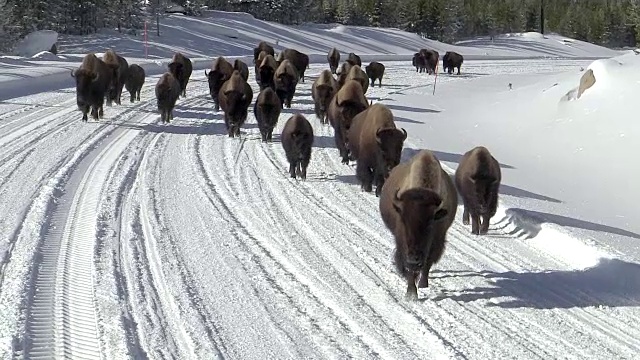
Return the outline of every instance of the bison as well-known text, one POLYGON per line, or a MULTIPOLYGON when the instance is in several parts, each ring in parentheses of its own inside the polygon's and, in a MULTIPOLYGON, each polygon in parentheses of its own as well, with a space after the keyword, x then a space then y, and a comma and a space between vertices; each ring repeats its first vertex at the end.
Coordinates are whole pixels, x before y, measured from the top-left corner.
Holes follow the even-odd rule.
POLYGON ((352 65, 355 65, 362 66, 361 59, 359 56, 352 52, 350 53, 349 53, 346 61, 352 65))
POLYGON ((293 65, 289 60, 285 59, 278 67, 274 75, 275 90, 281 101, 282 106, 285 107, 290 108, 292 99, 295 93, 298 79, 298 74, 295 67, 293 65))
POLYGON ((257 73, 259 75, 258 84, 261 90, 267 87, 270 87, 275 90, 275 81, 274 76, 278 66, 273 56, 269 55, 266 55, 260 64, 258 68, 257 73))
POLYGON ((424 60, 428 74, 433 74, 436 70, 437 65, 439 58, 439 54, 438 52, 434 50, 420 49, 419 53, 420 53, 424 60))
POLYGON ((221 56, 216 59, 213 63, 211 69, 208 74, 205 69, 205 75, 208 79, 210 94, 214 103, 214 110, 217 111, 219 110, 219 101, 218 97, 220 90, 223 85, 231 76, 234 70, 232 65, 225 58, 221 56))
POLYGON ((368 89, 369 85, 369 79, 365 71, 363 71, 361 67, 357 65, 352 65, 354 66, 351 66, 348 74, 347 75, 346 80, 355 80, 361 83, 364 93, 366 93, 368 89))
POLYGON ((418 296, 416 282, 420 274, 418 288, 428 288, 428 278, 431 266, 439 261, 445 250, 447 232, 455 217, 458 201, 455 186, 449 176, 442 168, 437 158, 429 150, 421 150, 408 161, 400 164, 393 169, 383 187, 379 203, 379 208, 384 224, 391 232, 395 239, 395 265, 397 270, 407 281, 406 299, 417 300, 418 296))
POLYGON ((427 66, 426 64, 426 60, 422 55, 420 52, 414 54, 412 61, 413 66, 417 67, 416 68, 416 72, 417 72, 421 73, 425 71, 427 66))
POLYGON ((270 55, 274 56, 275 54, 274 48, 268 44, 264 41, 261 41, 255 49, 254 47, 254 63, 258 63, 257 61, 260 53, 263 51, 270 55))
POLYGON ((234 70, 238 70, 245 81, 248 81, 249 74, 249 70, 248 66, 244 62, 239 59, 234 60, 233 68, 234 70))
POLYGON ((259 94, 254 105, 254 115, 257 121, 263 142, 272 141, 272 133, 278 121, 282 108, 280 100, 275 91, 270 87, 265 87, 259 94))
POLYGON ((186 87, 191 75, 193 70, 193 66, 191 60, 187 57, 180 53, 175 53, 172 58, 172 61, 168 65, 169 70, 176 78, 180 82, 181 93, 182 97, 186 97, 186 87))
POLYGON ((328 122, 326 117, 330 102, 337 91, 337 83, 330 70, 325 69, 321 73, 312 86, 312 97, 314 101, 314 109, 316 116, 320 120, 322 124, 326 124, 328 122))
POLYGON ((365 96, 361 85, 358 81, 352 80, 348 80, 345 84, 336 94, 331 101, 329 107, 327 114, 330 123, 334 129, 334 137, 337 148, 342 159, 342 164, 348 164, 349 160, 348 139, 348 135, 352 120, 355 116, 366 109, 369 105, 365 96))
POLYGON ((312 148, 314 137, 313 128, 307 119, 301 114, 297 113, 290 117, 285 124, 281 136, 281 141, 288 161, 290 165, 289 170, 290 176, 293 178, 299 177, 304 180, 306 179, 307 169, 310 161, 312 148))
POLYGON ((240 128, 246 120, 248 113, 248 108, 253 98, 253 91, 251 87, 242 77, 238 70, 234 70, 230 78, 223 85, 220 90, 218 97, 221 109, 224 111, 224 117, 225 125, 227 129, 229 137, 240 136, 240 128))
POLYGON ((107 105, 111 106, 114 101, 117 105, 121 105, 121 93, 126 81, 126 75, 128 68, 128 63, 123 57, 115 53, 113 50, 109 49, 103 55, 102 60, 108 67, 112 71, 111 80, 106 96, 107 101, 107 105))
POLYGON ((455 173, 455 185, 461 195, 464 204, 463 221, 465 225, 469 225, 469 217, 471 217, 472 229, 472 233, 476 235, 485 234, 488 232, 490 218, 495 215, 498 202, 498 193, 501 180, 501 172, 499 163, 492 155, 486 147, 478 146, 465 153, 462 157, 455 173), (479 220, 482 216, 482 222, 479 220))
POLYGON ((78 69, 71 71, 71 76, 75 79, 76 85, 76 96, 78 109, 82 111, 82 121, 88 121, 88 114, 91 109, 91 116, 96 120, 103 117, 103 107, 105 96, 111 83, 111 78, 114 72, 106 64, 93 53, 89 53, 84 57, 82 62, 78 69))
POLYGON ((343 87, 345 83, 349 74, 349 72, 352 66, 349 62, 344 62, 341 67, 339 72, 337 81, 338 85, 338 90, 343 87))
POLYGON ((266 56, 269 55, 266 51, 261 51, 258 56, 257 59, 254 59, 254 66, 256 83, 260 86, 260 80, 261 80, 259 72, 259 67, 260 65, 263 61, 266 56))
POLYGON ((387 106, 378 103, 370 106, 353 118, 348 134, 348 146, 352 159, 357 160, 356 175, 364 191, 371 192, 373 183, 376 184, 376 196, 380 195, 383 185, 391 170, 400 163, 403 144, 408 135, 404 129, 397 129, 393 118, 393 114, 387 106))
POLYGON ((327 58, 330 68, 330 70, 332 74, 336 74, 338 67, 340 59, 340 53, 334 46, 329 52, 327 56, 327 58))
POLYGON ((130 101, 132 103, 136 100, 140 101, 140 93, 145 80, 146 75, 144 69, 140 66, 136 64, 131 64, 128 69, 127 76, 125 83, 125 87, 130 94, 130 101))
POLYGON ((180 97, 181 89, 178 79, 170 72, 166 72, 161 76, 156 85, 155 90, 158 110, 161 115, 161 119, 163 123, 169 123, 173 118, 173 111, 176 101, 180 97))
POLYGON ((443 57, 442 61, 443 67, 443 71, 447 71, 448 74, 452 74, 454 72, 454 68, 457 68, 458 71, 457 74, 460 75, 460 69, 462 64, 464 60, 463 56, 455 52, 447 51, 443 57))
POLYGON ((289 60, 295 68, 297 70, 298 76, 303 83, 305 78, 304 74, 309 65, 309 57, 305 54, 294 49, 285 49, 279 54, 282 56, 282 60, 289 60))
POLYGON ((365 70, 366 74, 371 81, 371 86, 374 87, 375 81, 376 80, 380 81, 379 82, 379 86, 381 87, 381 82, 384 74, 385 68, 385 66, 381 63, 374 61, 372 61, 369 65, 365 67, 365 70))

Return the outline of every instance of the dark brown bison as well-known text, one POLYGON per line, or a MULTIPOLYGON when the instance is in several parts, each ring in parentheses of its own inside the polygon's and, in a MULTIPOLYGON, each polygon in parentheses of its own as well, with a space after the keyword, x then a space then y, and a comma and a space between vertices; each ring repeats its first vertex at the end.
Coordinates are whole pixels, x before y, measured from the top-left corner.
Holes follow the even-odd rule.
POLYGON ((130 94, 130 100, 132 103, 136 100, 140 101, 140 93, 146 77, 144 69, 140 66, 136 64, 131 64, 128 68, 127 77, 125 82, 125 86, 127 90, 130 94))
POLYGON ((362 190, 372 192, 372 184, 376 185, 376 196, 380 195, 384 183, 390 172, 400 161, 404 141, 408 136, 404 129, 397 129, 394 121, 392 112, 385 105, 378 103, 372 105, 353 118, 348 134, 348 146, 351 158, 357 161, 356 175, 361 184, 362 190))
POLYGON ((369 85, 369 79, 365 71, 363 71, 361 67, 357 65, 354 65, 350 67, 349 72, 347 75, 346 80, 355 80, 361 83, 364 93, 366 93, 368 89, 369 85))
POLYGON ((436 70, 437 65, 439 60, 439 54, 438 52, 434 50, 420 49, 420 51, 419 52, 424 59, 426 67, 428 74, 433 74, 436 70))
POLYGON ((501 178, 501 172, 499 163, 491 154, 488 149, 482 146, 478 146, 465 153, 461 159, 455 174, 455 185, 461 195, 464 204, 463 221, 464 225, 469 225, 469 217, 471 217, 472 229, 472 233, 477 235, 484 234, 488 232, 490 218, 495 215, 498 203, 498 195, 501 178))
POLYGON ((352 65, 356 65, 360 66, 362 65, 361 58, 357 55, 355 53, 351 52, 352 53, 349 53, 346 61, 352 65))
POLYGON ((274 76, 278 66, 273 56, 267 54, 259 65, 257 74, 259 75, 258 84, 261 90, 267 87, 270 87, 275 90, 275 80, 274 76))
POLYGON ((277 124, 282 108, 280 100, 275 91, 270 87, 265 87, 259 94, 254 105, 254 115, 257 121, 263 142, 272 141, 272 136, 273 130, 277 124))
POLYGON ((231 77, 225 82, 220 90, 218 97, 221 109, 224 111, 224 117, 225 125, 228 131, 228 137, 240 136, 240 128, 246 120, 248 113, 248 108, 253 98, 253 92, 251 86, 245 81, 237 70, 234 70, 231 77))
POLYGON ((282 105, 290 109, 292 99, 294 95, 298 80, 298 74, 293 64, 285 58, 276 70, 274 77, 275 88, 282 105))
POLYGON ((89 53, 84 57, 82 62, 78 69, 71 71, 71 76, 75 79, 76 85, 76 96, 78 109, 82 111, 82 121, 88 121, 88 114, 90 110, 92 118, 96 120, 103 117, 103 107, 105 97, 111 83, 111 78, 114 72, 106 64, 93 53, 89 53))
POLYGON ((254 70, 256 82, 259 86, 261 80, 259 72, 259 67, 263 60, 267 55, 270 55, 265 51, 261 51, 258 56, 257 59, 254 59, 254 70))
POLYGON ((379 85, 381 88, 381 82, 384 74, 385 68, 385 66, 381 63, 374 61, 372 61, 369 65, 365 67, 365 71, 368 77, 371 81, 371 86, 373 87, 375 83, 375 79, 379 81, 379 85))
POLYGON ((337 75, 338 75, 337 84, 338 82, 338 89, 342 88, 344 85, 347 79, 347 77, 352 66, 349 62, 344 62, 341 67, 340 70, 337 75))
POLYGON ((178 80, 180 84, 181 92, 182 97, 186 97, 186 87, 187 85, 193 70, 193 66, 191 60, 187 57, 180 53, 175 53, 172 58, 172 61, 168 65, 169 70, 178 80))
POLYGON ((128 68, 128 63, 123 57, 115 53, 113 50, 109 49, 103 54, 102 61, 112 70, 111 82, 106 95, 107 105, 111 106, 114 101, 117 105, 121 105, 121 93, 126 81, 126 75, 128 68))
POLYGON ((412 60, 412 64, 416 67, 416 72, 422 73, 422 72, 426 71, 427 66, 426 64, 426 60, 422 55, 422 54, 418 52, 419 53, 415 53, 412 60))
POLYGON ((312 148, 314 137, 313 128, 307 119, 301 113, 296 113, 287 120, 281 134, 281 141, 288 161, 290 165, 289 170, 290 176, 293 178, 299 177, 304 180, 306 179, 307 169, 310 161, 312 148))
POLYGON ((249 74, 249 70, 248 66, 244 62, 239 59, 235 59, 233 66, 233 70, 238 70, 245 81, 248 81, 249 74))
POLYGON ((460 75, 460 69, 462 64, 464 60, 463 56, 455 52, 447 51, 443 57, 442 61, 443 67, 443 71, 447 71, 448 74, 452 74, 454 72, 454 68, 457 68, 458 71, 457 74, 460 75))
POLYGON ((334 46, 329 52, 327 56, 327 58, 330 68, 331 73, 336 74, 338 67, 340 59, 340 53, 334 46))
POLYGON ((431 266, 439 261, 445 250, 447 232, 453 221, 457 210, 457 195, 455 187, 449 176, 442 168, 437 158, 429 150, 421 150, 410 160, 400 164, 393 169, 383 187, 379 205, 381 216, 385 225, 394 235, 396 245, 394 257, 397 270, 407 281, 406 299, 417 300, 418 296, 416 282, 420 274, 418 288, 428 288, 428 278, 431 266))
POLYGON ((337 83, 330 70, 324 69, 312 85, 312 97, 314 101, 314 109, 316 116, 320 120, 322 124, 326 124, 328 121, 326 117, 330 102, 337 91, 337 83))
POLYGON ((257 61, 260 53, 263 51, 273 56, 275 55, 274 48, 268 44, 264 41, 261 41, 255 49, 254 47, 254 63, 258 63, 257 61))
POLYGON ((161 76, 156 85, 155 90, 158 110, 161 115, 161 119, 163 123, 169 123, 173 118, 173 110, 177 100, 180 96, 181 90, 180 84, 176 77, 170 72, 166 72, 161 76))
POLYGON ((298 76, 303 83, 305 78, 304 75, 305 71, 309 65, 309 57, 305 54, 294 49, 284 49, 281 53, 283 60, 289 60, 295 68, 297 70, 298 76))
POLYGON ((205 69, 205 75, 208 79, 210 94, 214 103, 214 110, 217 111, 219 110, 219 101, 218 96, 223 85, 231 76, 234 70, 232 65, 225 58, 221 56, 216 59, 213 63, 211 69, 208 74, 205 69))
POLYGON ((329 107, 327 114, 330 123, 334 129, 334 137, 337 148, 344 164, 348 164, 349 161, 348 136, 352 121, 355 116, 366 109, 369 105, 364 95, 361 84, 355 80, 348 80, 345 84, 336 94, 331 101, 329 107))

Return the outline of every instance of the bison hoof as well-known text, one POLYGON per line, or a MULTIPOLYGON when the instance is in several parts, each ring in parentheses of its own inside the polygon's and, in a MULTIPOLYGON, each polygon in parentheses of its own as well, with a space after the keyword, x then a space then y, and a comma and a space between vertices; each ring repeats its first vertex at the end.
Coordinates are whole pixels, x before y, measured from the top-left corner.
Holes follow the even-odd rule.
POLYGON ((463 219, 463 223, 464 225, 468 225, 470 224, 470 220, 468 219, 463 219))
POLYGON ((418 286, 420 288, 428 288, 429 284, 428 280, 428 276, 424 275, 421 275, 421 277, 419 281, 418 286))
POLYGON ((417 290, 415 291, 407 291, 406 295, 405 296, 405 300, 408 301, 417 301, 418 299, 418 297, 417 290))

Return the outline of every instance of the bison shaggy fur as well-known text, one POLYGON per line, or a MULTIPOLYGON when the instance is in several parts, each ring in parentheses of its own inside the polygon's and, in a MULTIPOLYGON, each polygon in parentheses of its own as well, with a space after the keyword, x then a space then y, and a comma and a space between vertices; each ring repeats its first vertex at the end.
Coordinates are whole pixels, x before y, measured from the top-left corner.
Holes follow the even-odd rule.
POLYGON ((344 164, 348 164, 349 160, 348 136, 352 121, 355 116, 366 109, 369 105, 359 82, 355 80, 348 80, 345 84, 336 94, 331 101, 329 107, 327 114, 330 123, 334 129, 334 137, 337 148, 344 164))
POLYGON ((78 109, 83 113, 82 120, 87 122, 89 110, 91 112, 91 116, 96 120, 103 117, 103 108, 105 96, 111 83, 111 78, 113 71, 100 59, 93 53, 86 55, 78 69, 71 71, 71 76, 75 79, 76 85, 76 97, 78 109))
POLYGON ((332 74, 336 74, 338 67, 340 59, 340 53, 334 46, 329 52, 327 56, 327 58, 330 68, 330 70, 332 74))
POLYGON ((402 150, 407 134, 405 130, 396 128, 391 110, 383 104, 378 103, 370 106, 353 118, 348 134, 348 146, 352 159, 357 160, 356 175, 364 191, 372 192, 372 184, 376 183, 376 196, 380 195, 383 185, 391 170, 400 163, 402 150))
POLYGON ((350 70, 353 65, 352 65, 348 62, 344 62, 341 67, 340 70, 337 75, 338 75, 337 84, 338 82, 338 90, 343 87, 345 83, 350 70))
POLYGON ((261 90, 267 87, 270 87, 275 90, 275 85, 274 76, 277 69, 278 65, 276 61, 272 55, 266 55, 263 59, 259 66, 257 70, 258 78, 258 83, 261 90))
POLYGON ((463 221, 465 225, 469 225, 469 217, 471 217, 472 229, 472 233, 477 235, 484 234, 488 232, 490 218, 494 216, 496 212, 498 201, 498 195, 501 178, 501 172, 499 163, 492 155, 486 147, 478 146, 465 153, 462 157, 455 174, 455 184, 462 198, 464 206, 463 221))
POLYGON ((277 124, 282 108, 280 100, 275 91, 270 87, 265 87, 259 94, 254 105, 254 113, 261 135, 263 142, 272 141, 272 134, 274 129, 277 124))
POLYGON ((181 92, 182 97, 186 97, 186 87, 187 85, 193 70, 193 66, 191 60, 187 57, 180 53, 175 53, 172 58, 172 61, 168 65, 169 70, 178 80, 180 84, 181 92))
POLYGON ((230 62, 221 56, 216 59, 213 63, 211 68, 209 72, 205 71, 205 75, 208 79, 208 83, 210 91, 210 94, 214 103, 214 110, 217 111, 219 110, 219 101, 218 97, 221 89, 223 85, 231 76, 234 70, 230 62))
POLYGON ((346 78, 346 80, 354 80, 359 81, 363 89, 363 92, 366 93, 368 89, 369 85, 369 79, 365 71, 363 71, 361 67, 357 65, 353 65, 350 69, 348 74, 346 78))
POLYGON ((136 100, 140 101, 140 93, 145 80, 146 75, 144 69, 140 66, 136 64, 131 64, 128 69, 127 76, 125 83, 125 87, 130 94, 130 102, 134 102, 136 100))
POLYGON ((309 65, 309 57, 305 54, 294 49, 285 49, 280 53, 282 56, 282 60, 289 60, 295 68, 301 81, 304 82, 305 78, 304 74, 309 65))
POLYGON ((330 70, 324 69, 312 85, 312 97, 314 101, 314 110, 317 118, 324 124, 328 123, 327 116, 327 111, 331 101, 337 90, 337 83, 330 70))
POLYGON ((448 74, 452 74, 454 72, 454 68, 457 68, 458 71, 457 74, 460 75, 460 69, 462 64, 464 60, 463 56, 455 52, 447 51, 443 57, 442 62, 444 71, 447 71, 448 74))
POLYGON ((107 66, 112 71, 111 80, 106 96, 107 104, 111 106, 113 102, 121 106, 121 93, 126 81, 128 66, 127 60, 109 48, 103 55, 102 59, 107 66))
POLYGON ((373 87, 375 83, 375 79, 379 81, 379 85, 381 88, 381 83, 385 70, 385 66, 381 63, 374 61, 373 60, 370 64, 365 67, 365 71, 368 77, 371 81, 371 86, 373 87))
POLYGON ((249 70, 248 65, 241 60, 237 58, 234 62, 233 67, 234 70, 238 70, 245 81, 248 81, 249 74, 249 70))
POLYGON ((299 177, 304 180, 306 179, 307 170, 311 157, 312 147, 314 140, 314 135, 313 128, 309 121, 301 114, 297 113, 290 117, 285 124, 281 136, 281 141, 288 161, 290 165, 289 170, 290 176, 293 178, 299 177))
POLYGON ((292 99, 295 93, 298 80, 298 74, 295 67, 289 60, 285 59, 280 64, 276 70, 274 76, 275 89, 280 99, 283 106, 290 108, 292 99))
POLYGON ((173 120, 173 110, 177 100, 180 96, 181 88, 179 82, 173 74, 168 71, 161 76, 156 85, 155 91, 158 109, 161 115, 161 119, 163 123, 167 123, 173 120))
POLYGON ((248 113, 248 108, 253 98, 253 91, 250 85, 245 81, 237 70, 234 70, 231 77, 225 82, 220 90, 218 97, 220 102, 220 106, 224 113, 224 117, 225 125, 227 129, 229 137, 240 136, 240 128, 246 120, 248 113))
POLYGON ((455 217, 458 202, 456 190, 452 180, 442 168, 437 158, 429 150, 421 150, 408 161, 400 164, 393 169, 384 185, 380 198, 379 207, 384 224, 391 232, 395 239, 395 263, 397 270, 407 281, 406 299, 417 300, 418 296, 416 282, 420 276, 418 287, 423 288, 428 287, 428 278, 431 266, 439 261, 445 250, 447 232, 455 217))
POLYGON ((349 53, 346 61, 352 65, 355 65, 362 66, 361 58, 357 55, 355 53, 351 52, 352 53, 349 53))

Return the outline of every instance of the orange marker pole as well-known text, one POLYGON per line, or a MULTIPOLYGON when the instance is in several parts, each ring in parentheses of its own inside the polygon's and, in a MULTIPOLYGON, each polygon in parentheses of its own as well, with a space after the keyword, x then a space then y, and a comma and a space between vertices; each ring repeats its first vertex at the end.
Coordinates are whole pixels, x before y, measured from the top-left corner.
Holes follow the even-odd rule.
POLYGON ((438 64, 439 64, 437 61, 435 71, 435 76, 434 83, 433 94, 431 95, 435 95, 436 86, 437 82, 438 70, 438 64))

